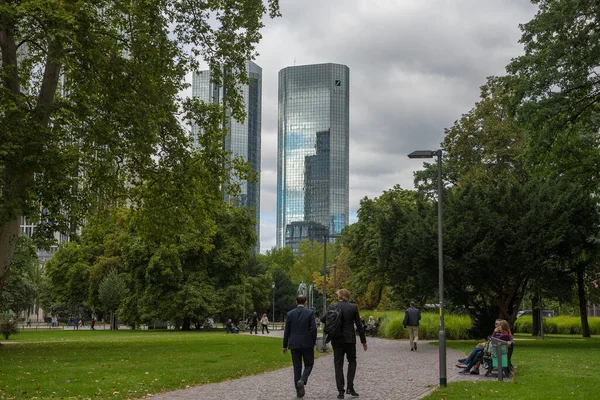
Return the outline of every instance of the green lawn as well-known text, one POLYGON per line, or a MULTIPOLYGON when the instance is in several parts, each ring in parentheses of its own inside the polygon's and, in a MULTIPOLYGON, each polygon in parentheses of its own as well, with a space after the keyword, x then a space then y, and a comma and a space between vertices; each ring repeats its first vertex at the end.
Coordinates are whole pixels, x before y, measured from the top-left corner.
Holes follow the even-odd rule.
POLYGON ((245 335, 228 335, 223 332, 131 331, 53 331, 49 332, 24 332, 10 339, 17 344, 8 344, 0 348, 0 398, 83 398, 120 399, 141 397, 146 395, 260 373, 291 365, 291 356, 281 355, 282 339, 245 335))
MULTIPOLYGON (((512 360, 517 367, 516 375, 511 382, 501 382, 494 380, 484 382, 478 381, 466 381, 449 384, 447 388, 439 389, 425 399, 436 399, 518 399, 522 400, 535 399, 589 399, 600 398, 600 337, 594 336, 591 340, 572 335, 549 335, 543 340, 532 339, 531 335, 519 335, 515 338, 517 342, 512 360)), ((468 354, 477 341, 448 341, 448 347, 459 349, 468 354)))

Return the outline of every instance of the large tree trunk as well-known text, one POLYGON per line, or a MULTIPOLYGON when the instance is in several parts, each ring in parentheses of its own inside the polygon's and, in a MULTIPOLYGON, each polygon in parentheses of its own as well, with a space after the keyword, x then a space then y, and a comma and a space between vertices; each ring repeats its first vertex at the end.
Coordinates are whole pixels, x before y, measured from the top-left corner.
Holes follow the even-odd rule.
POLYGON ((2 293, 4 283, 8 273, 10 264, 20 232, 20 217, 4 224, 0 228, 0 293, 2 293))
POLYGON ((585 288, 583 268, 579 267, 577 270, 578 297, 579 301, 579 308, 581 321, 582 331, 582 336, 588 338, 590 337, 590 331, 588 322, 587 311, 587 301, 585 295, 585 288))
POLYGON ((542 321, 540 317, 540 300, 539 291, 535 289, 532 299, 532 319, 533 323, 532 328, 532 336, 538 336, 542 333, 541 326, 542 321))
MULTIPOLYGON (((14 18, 5 13, 0 21, 0 44, 2 69, 2 89, 14 96, 15 104, 20 105, 20 84, 18 70, 17 45, 15 41, 14 32, 14 18)), ((11 212, 3 208, 0 212, 2 219, 0 222, 0 293, 2 293, 4 283, 8 273, 11 260, 16 246, 16 242, 20 231, 20 215, 10 220, 4 220, 4 218, 10 218, 11 212)), ((6 168, 2 175, 4 189, 2 195, 5 201, 11 202, 10 196, 12 189, 7 188, 7 172, 6 168)))

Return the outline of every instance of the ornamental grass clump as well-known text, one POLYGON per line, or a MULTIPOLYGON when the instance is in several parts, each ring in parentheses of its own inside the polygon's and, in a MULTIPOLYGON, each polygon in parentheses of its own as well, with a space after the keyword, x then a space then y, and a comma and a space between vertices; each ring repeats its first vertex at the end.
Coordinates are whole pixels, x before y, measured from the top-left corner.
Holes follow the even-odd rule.
MULTIPOLYGON (((578 335, 582 333, 581 324, 581 320, 579 316, 559 316, 552 318, 543 318, 543 331, 547 334, 576 334, 578 335)), ((533 333, 533 325, 532 316, 521 316, 516 321, 514 325, 513 331, 520 333, 533 333)), ((587 317, 591 335, 596 335, 600 334, 600 317, 587 317)))

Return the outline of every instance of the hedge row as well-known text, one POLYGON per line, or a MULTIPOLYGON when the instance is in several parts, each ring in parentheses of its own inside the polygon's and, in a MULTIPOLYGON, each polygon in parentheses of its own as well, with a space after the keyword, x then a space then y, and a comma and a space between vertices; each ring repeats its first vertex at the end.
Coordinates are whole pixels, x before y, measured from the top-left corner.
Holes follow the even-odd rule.
MULTIPOLYGON (((379 316, 382 321, 377 336, 390 339, 408 339, 408 333, 402 324, 405 312, 366 312, 362 314, 367 321, 371 314, 376 320, 379 316)), ((552 318, 544 318, 544 334, 581 334, 581 321, 579 317, 563 316, 552 318)), ((460 340, 469 339, 468 333, 472 326, 470 318, 465 315, 445 314, 445 328, 446 338, 450 340, 460 340)), ((419 329, 419 338, 426 340, 437 340, 439 336, 439 314, 426 312, 422 316, 419 329)), ((514 333, 532 333, 532 316, 521 316, 515 323, 512 329, 514 333)), ((600 335, 600 317, 588 317, 591 335, 600 335)))
MULTIPOLYGON (((580 317, 564 316, 559 316, 552 318, 543 318, 543 332, 549 334, 581 334, 581 321, 580 317)), ((513 329, 514 332, 523 333, 533 333, 533 322, 531 316, 521 316, 515 323, 513 329)), ((588 322, 591 334, 596 335, 600 334, 600 317, 588 317, 588 322)))
MULTIPOLYGON (((381 316, 382 322, 380 326, 378 336, 391 339, 408 339, 408 332, 403 326, 404 312, 374 312, 365 315, 365 319, 368 320, 368 316, 372 315, 376 318, 381 316)), ((468 331, 472 326, 470 318, 464 315, 452 315, 446 314, 444 320, 446 339, 468 339, 468 331)), ((419 329, 419 338, 426 340, 437 340, 439 337, 439 314, 435 313, 422 313, 419 329)))

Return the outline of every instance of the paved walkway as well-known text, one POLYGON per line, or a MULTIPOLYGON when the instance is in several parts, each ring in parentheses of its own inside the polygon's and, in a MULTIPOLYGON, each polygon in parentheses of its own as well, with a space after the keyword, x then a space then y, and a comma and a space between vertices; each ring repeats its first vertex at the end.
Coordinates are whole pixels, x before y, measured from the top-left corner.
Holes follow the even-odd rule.
MULTIPOLYGON (((438 348, 420 340, 417 352, 410 352, 408 340, 388 340, 368 337, 367 342, 369 346, 367 352, 363 351, 361 346, 357 344, 358 366, 355 381, 355 389, 360 395, 359 400, 407 400, 418 399, 428 394, 439 386, 439 355, 438 348)), ((152 397, 154 399, 194 400, 198 399, 217 400, 240 398, 247 400, 282 399, 295 399, 296 395, 293 383, 293 372, 291 366, 286 368, 253 376, 171 392, 152 397)), ((337 393, 334 376, 333 357, 330 353, 317 359, 307 385, 305 399, 310 400, 336 399, 337 393)), ((447 348, 447 382, 466 379, 482 379, 474 375, 458 375, 459 369, 455 367, 456 360, 465 356, 460 352, 447 348)), ((272 331, 269 336, 278 336, 273 340, 279 340, 283 335, 283 331, 272 331)), ((346 399, 354 398, 346 395, 346 399)))

